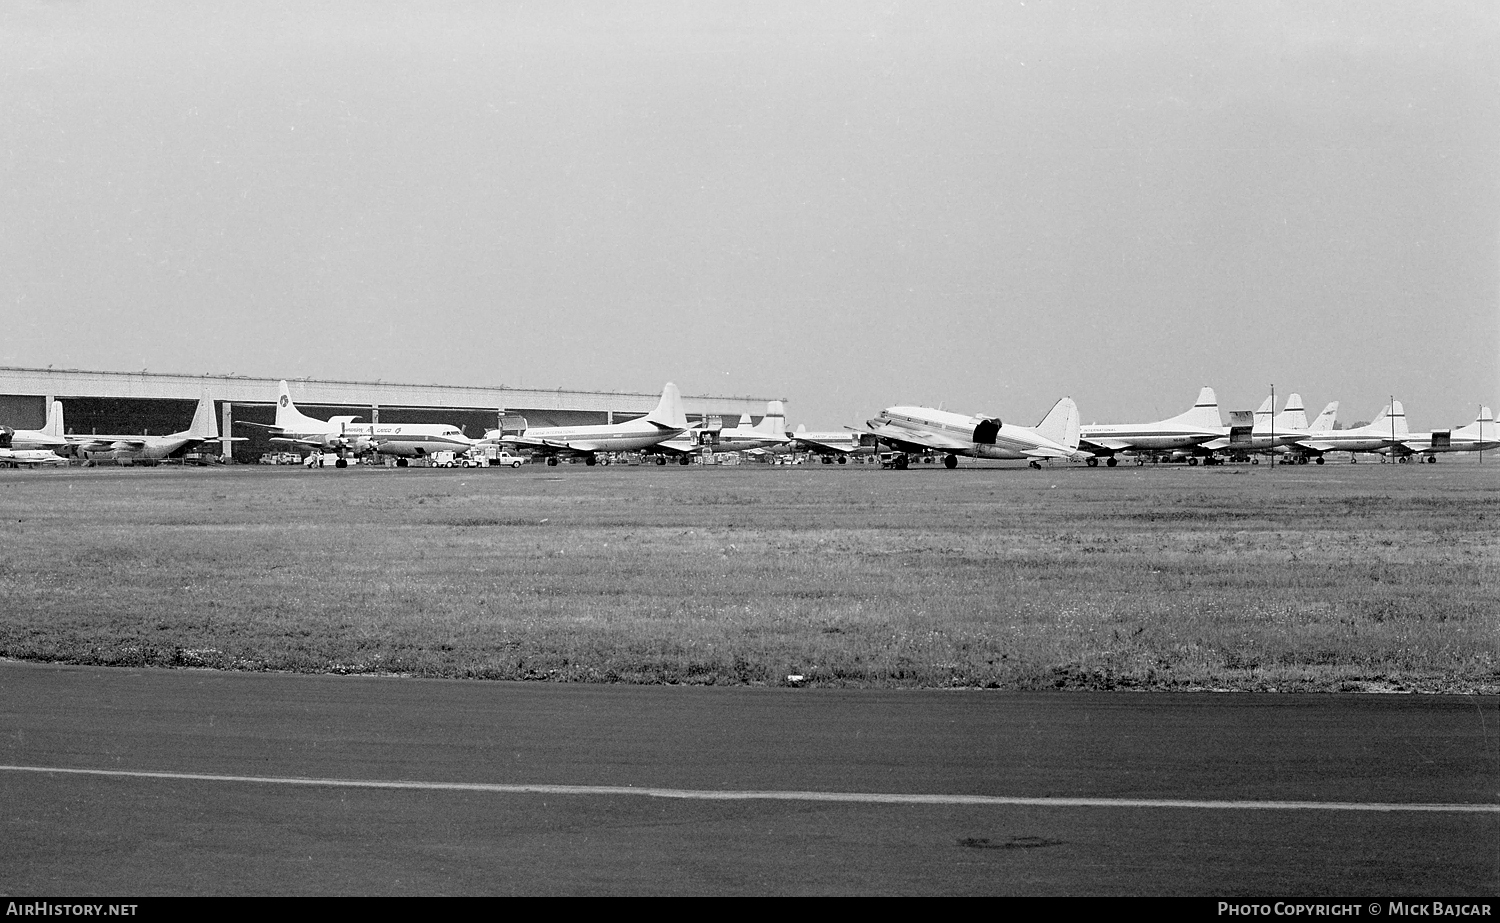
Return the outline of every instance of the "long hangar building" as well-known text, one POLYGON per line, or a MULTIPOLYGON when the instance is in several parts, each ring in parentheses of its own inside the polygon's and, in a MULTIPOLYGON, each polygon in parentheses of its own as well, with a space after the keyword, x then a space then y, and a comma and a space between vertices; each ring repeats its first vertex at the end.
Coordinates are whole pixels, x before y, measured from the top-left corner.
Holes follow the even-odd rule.
MULTIPOLYGON (((234 420, 273 424, 279 379, 216 375, 189 375, 0 367, 0 423, 16 429, 37 429, 45 425, 46 411, 52 400, 63 401, 65 429, 70 433, 165 434, 188 429, 198 400, 206 393, 214 399, 221 436, 247 437, 245 442, 221 442, 221 454, 248 463, 277 448, 260 427, 232 427, 234 420)), ((298 379, 288 381, 293 401, 309 416, 359 415, 361 422, 408 423, 450 423, 474 438, 501 422, 508 431, 521 425, 544 426, 622 422, 653 410, 661 393, 553 390, 298 379)), ((683 395, 684 408, 690 422, 720 415, 730 426, 745 413, 757 420, 764 415, 769 398, 683 395)))

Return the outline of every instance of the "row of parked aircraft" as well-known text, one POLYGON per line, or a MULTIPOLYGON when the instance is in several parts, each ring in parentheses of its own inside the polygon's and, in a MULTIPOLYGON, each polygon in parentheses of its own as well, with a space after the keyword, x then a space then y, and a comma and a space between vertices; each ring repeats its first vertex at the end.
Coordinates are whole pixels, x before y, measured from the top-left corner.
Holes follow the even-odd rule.
MULTIPOLYGON (((958 456, 1029 461, 1033 467, 1053 458, 1116 466, 1120 457, 1182 459, 1193 465, 1268 453, 1293 461, 1323 463, 1328 452, 1379 453, 1404 461, 1417 456, 1434 462, 1438 453, 1500 448, 1495 420, 1488 406, 1467 426, 1421 433, 1409 432, 1401 402, 1392 400, 1370 424, 1351 429, 1334 429, 1339 402, 1332 402, 1309 424, 1300 396, 1292 393, 1278 414, 1270 397, 1255 412, 1231 412, 1229 426, 1223 424, 1214 390, 1204 386, 1192 408, 1169 419, 1149 423, 1081 425, 1077 404, 1065 397, 1034 427, 1017 426, 988 415, 967 416, 929 407, 893 405, 862 426, 835 432, 786 431, 783 402, 771 401, 760 423, 752 425, 747 414, 736 427, 709 429, 687 421, 677 385, 667 382, 656 407, 643 417, 623 423, 527 428, 523 419, 514 429, 492 429, 476 440, 449 424, 360 424, 354 415, 320 420, 298 411, 284 380, 278 386, 275 423, 238 422, 268 430, 270 441, 338 455, 341 468, 350 454, 382 453, 403 461, 445 451, 463 454, 488 446, 522 450, 556 465, 561 457, 582 457, 589 466, 608 453, 637 451, 654 456, 659 465, 673 458, 686 465, 708 446, 717 451, 811 452, 841 464, 853 455, 892 449, 894 467, 906 467, 912 455, 940 455, 948 468, 956 467, 958 456)), ((0 465, 62 463, 64 453, 91 459, 160 459, 174 457, 220 437, 210 396, 202 396, 188 430, 163 436, 66 434, 61 402, 53 401, 43 430, 0 429, 0 465)))
POLYGON ((1339 402, 1331 402, 1310 425, 1300 395, 1290 394, 1281 412, 1274 413, 1273 399, 1268 397, 1258 410, 1231 412, 1229 426, 1223 424, 1214 390, 1204 386, 1192 408, 1169 419, 1147 423, 1078 425, 1076 408, 1068 398, 1062 399, 1035 429, 1015 428, 983 415, 963 417, 928 408, 892 407, 868 422, 865 432, 902 453, 943 453, 946 467, 955 467, 959 455, 987 458, 1029 458, 1035 468, 1042 459, 1062 457, 1096 466, 1102 458, 1108 466, 1115 466, 1122 454, 1143 462, 1150 457, 1213 464, 1228 458, 1248 458, 1255 454, 1269 454, 1299 463, 1323 463, 1329 452, 1372 453, 1380 453, 1404 461, 1420 456, 1433 463, 1439 453, 1500 448, 1500 440, 1491 409, 1483 406, 1474 422, 1463 427, 1420 433, 1410 433, 1401 402, 1392 400, 1370 424, 1343 430, 1334 429, 1339 402))

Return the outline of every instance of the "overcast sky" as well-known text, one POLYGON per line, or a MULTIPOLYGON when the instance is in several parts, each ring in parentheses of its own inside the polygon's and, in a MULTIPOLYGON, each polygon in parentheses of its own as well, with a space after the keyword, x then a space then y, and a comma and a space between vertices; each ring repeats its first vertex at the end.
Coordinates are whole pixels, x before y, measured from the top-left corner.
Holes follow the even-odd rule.
POLYGON ((1034 425, 1063 394, 1076 399, 1085 422, 1140 422, 1179 413, 1207 383, 1229 411, 1297 390, 1311 410, 1340 399, 1342 421, 1369 420, 1394 392, 1418 430, 1472 420, 1480 401, 1500 408, 1500 12, 1495 2, 1021 2, 325 3, 6 0, 0 25, 0 365, 650 391, 673 379, 686 393, 787 397, 789 422, 820 430, 860 422, 891 403, 922 403, 1034 425))

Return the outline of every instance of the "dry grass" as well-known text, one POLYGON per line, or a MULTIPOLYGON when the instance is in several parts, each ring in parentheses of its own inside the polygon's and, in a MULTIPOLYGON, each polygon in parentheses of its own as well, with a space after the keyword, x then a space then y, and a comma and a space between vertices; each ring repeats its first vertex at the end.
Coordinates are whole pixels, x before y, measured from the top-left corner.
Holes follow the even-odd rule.
POLYGON ((1364 465, 1296 468, 1025 469, 990 467, 894 472, 865 468, 538 468, 519 471, 182 469, 4 472, 0 482, 7 539, 0 547, 0 656, 65 662, 611 682, 781 683, 792 673, 822 685, 930 687, 1500 691, 1497 648, 1500 464, 1364 465))

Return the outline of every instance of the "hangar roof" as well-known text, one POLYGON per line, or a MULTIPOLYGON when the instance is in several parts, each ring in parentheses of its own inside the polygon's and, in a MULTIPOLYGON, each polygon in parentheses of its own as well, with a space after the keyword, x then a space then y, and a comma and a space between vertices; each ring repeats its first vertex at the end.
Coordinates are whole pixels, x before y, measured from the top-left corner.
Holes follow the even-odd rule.
MULTIPOLYGON (((315 405, 359 405, 387 407, 550 410, 647 413, 655 407, 661 393, 526 389, 518 388, 325 380, 305 378, 287 380, 294 401, 315 405)), ((230 375, 201 375, 7 367, 0 366, 0 394, 45 396, 49 398, 96 397, 198 400, 206 390, 215 400, 244 404, 274 405, 279 379, 230 375)), ((734 397, 683 394, 684 410, 691 415, 764 414, 767 401, 786 398, 734 397)))

